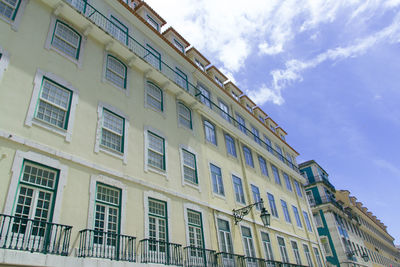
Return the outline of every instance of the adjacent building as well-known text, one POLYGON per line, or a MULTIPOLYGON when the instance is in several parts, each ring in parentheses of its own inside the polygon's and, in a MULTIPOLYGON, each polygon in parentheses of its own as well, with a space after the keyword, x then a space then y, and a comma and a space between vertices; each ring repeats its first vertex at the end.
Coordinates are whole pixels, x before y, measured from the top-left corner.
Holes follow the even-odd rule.
POLYGON ((396 249, 394 243, 394 239, 387 231, 387 227, 360 202, 346 190, 336 190, 334 186, 329 179, 328 174, 317 162, 311 160, 298 165, 303 176, 307 179, 306 192, 307 198, 312 208, 313 217, 318 231, 321 243, 325 253, 327 264, 330 266, 400 266, 400 254, 396 249))
POLYGON ((179 266, 325 266, 323 254, 304 190, 305 178, 300 175, 296 160, 298 154, 285 140, 286 132, 173 28, 162 30, 166 22, 144 1, 98 0, 0 0, 0 210, 0 266, 150 266, 155 264, 179 266), (260 217, 265 207, 271 216, 270 224, 265 226, 260 217), (234 210, 249 211, 237 224, 233 214, 234 210))

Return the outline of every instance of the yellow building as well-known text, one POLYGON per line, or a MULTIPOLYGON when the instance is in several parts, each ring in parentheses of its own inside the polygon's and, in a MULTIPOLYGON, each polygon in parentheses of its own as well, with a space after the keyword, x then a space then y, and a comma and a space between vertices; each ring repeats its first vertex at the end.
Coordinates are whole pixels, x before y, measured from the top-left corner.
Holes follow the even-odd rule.
POLYGON ((311 219, 311 211, 305 197, 303 186, 306 181, 299 173, 296 161, 297 152, 286 143, 284 130, 246 96, 200 53, 171 27, 161 33, 161 28, 166 22, 145 2, 138 1, 126 3, 120 0, 0 0, 0 209, 0 265, 45 266, 125 266, 129 264, 140 266, 157 264, 195 266, 278 266, 325 266, 316 230, 311 219), (261 199, 271 215, 271 224, 265 227, 260 217, 262 209, 261 199), (233 216, 233 209, 245 212, 241 221, 233 216), (250 211, 245 208, 257 203, 250 211))

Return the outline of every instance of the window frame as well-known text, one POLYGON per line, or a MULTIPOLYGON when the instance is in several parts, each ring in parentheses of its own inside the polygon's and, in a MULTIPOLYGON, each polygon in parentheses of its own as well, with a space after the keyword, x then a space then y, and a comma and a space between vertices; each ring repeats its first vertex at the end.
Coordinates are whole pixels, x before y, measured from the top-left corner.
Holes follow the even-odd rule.
POLYGON ((286 222, 292 224, 291 216, 290 215, 287 202, 285 200, 281 199, 280 198, 282 210, 284 215, 285 221, 286 222))
POLYGON ((260 231, 261 238, 260 238, 262 245, 266 260, 274 261, 274 256, 271 241, 270 233, 264 232, 265 231, 260 231), (267 240, 263 238, 263 234, 264 235, 268 237, 268 242, 267 240))
POLYGON ((243 155, 245 160, 246 165, 252 168, 254 168, 254 161, 251 149, 248 146, 244 145, 242 147, 243 151, 243 155))
POLYGON ((246 224, 242 223, 240 225, 240 229, 243 245, 245 257, 255 258, 256 256, 255 248, 254 243, 252 231, 250 226, 246 224), (244 235, 244 229, 242 228, 245 228, 245 230, 248 230, 250 234, 250 236, 248 236, 244 235))
POLYGON ((302 192, 300 183, 296 180, 292 181, 294 182, 296 190, 296 194, 301 198, 303 198, 303 194, 302 192))
POLYGON ((287 251, 285 239, 284 237, 277 235, 277 239, 279 251, 280 251, 281 257, 282 262, 286 263, 290 263, 289 258, 287 251), (279 242, 280 238, 283 242, 283 245, 280 245, 279 242))
POLYGON ((218 217, 220 216, 216 217, 216 226, 218 234, 217 233, 218 239, 218 243, 219 251, 227 253, 234 253, 234 249, 232 239, 232 230, 229 219, 224 217, 218 217), (219 221, 226 223, 229 228, 228 231, 220 228, 219 221), (227 236, 229 236, 229 242, 228 244, 227 236), (224 237, 224 240, 222 240, 221 235, 224 237), (225 246, 227 251, 226 250, 222 248, 225 246), (222 243, 223 241, 223 245, 222 243))
MULTIPOLYGON (((201 234, 201 239, 202 245, 200 248, 204 249, 206 248, 206 244, 204 232, 203 211, 198 208, 190 204, 190 205, 185 204, 184 207, 185 214, 186 228, 187 233, 186 235, 187 243, 189 246, 198 248, 199 246, 191 244, 190 233, 190 226, 197 228, 200 228, 201 234), (189 221, 189 212, 198 214, 200 218, 200 225, 191 224, 189 221)), ((196 250, 195 251, 195 255, 196 254, 200 253, 196 250)), ((188 256, 191 257, 196 257, 197 255, 196 256, 190 255, 188 256)))
POLYGON ((321 244, 326 256, 331 256, 333 255, 331 245, 330 247, 329 238, 326 236, 322 235, 321 234, 320 239, 321 244), (324 241, 327 246, 327 248, 326 248, 324 244, 324 241), (328 248, 329 251, 327 251, 327 249, 328 248))
POLYGON ((231 121, 229 109, 229 107, 222 99, 218 98, 218 104, 220 116, 225 120, 229 122, 230 123, 231 121))
POLYGON ((182 127, 191 131, 193 131, 193 122, 192 111, 188 106, 187 108, 186 104, 181 101, 177 101, 177 110, 178 122, 178 126, 182 127), (189 118, 187 118, 183 115, 181 114, 180 109, 181 106, 186 109, 189 113, 189 118), (181 124, 181 118, 188 121, 190 125, 189 129, 186 124, 185 126, 182 122, 181 124))
POLYGON ((146 14, 146 19, 145 17, 146 22, 156 30, 159 32, 160 30, 160 26, 158 22, 151 16, 147 13, 146 14))
POLYGON ((191 149, 185 146, 181 145, 180 146, 181 165, 182 175, 182 179, 184 186, 185 184, 197 187, 199 186, 199 179, 197 158, 197 153, 196 153, 191 149), (194 157, 194 168, 190 167, 192 166, 185 165, 184 158, 184 154, 187 153, 194 157), (195 181, 192 181, 185 178, 185 167, 189 168, 193 170, 195 175, 195 181))
POLYGON ((162 67, 162 56, 160 52, 154 48, 148 43, 146 43, 146 47, 145 50, 147 50, 148 54, 143 57, 146 61, 147 62, 152 66, 160 71, 161 71, 162 67), (152 62, 146 59, 146 58, 149 54, 150 55, 156 59, 157 61, 158 59, 158 66, 155 66, 155 64, 156 62, 152 62), (152 64, 154 63, 154 65, 152 64))
POLYGON ((126 64, 121 60, 117 57, 112 54, 106 52, 105 51, 104 56, 103 78, 102 80, 106 82, 129 95, 128 84, 129 86, 128 72, 128 68, 126 64), (110 58, 114 59, 118 63, 122 65, 125 71, 123 79, 123 83, 124 83, 123 87, 119 86, 118 84, 107 78, 107 75, 108 71, 122 78, 119 74, 109 68, 108 69, 109 59, 110 58))
POLYGON ((223 180, 222 171, 220 167, 213 163, 209 163, 210 172, 211 182, 213 190, 213 194, 217 195, 221 197, 225 197, 225 193, 224 184, 223 180), (219 171, 220 177, 219 175, 220 180, 219 182, 218 177, 215 176, 215 179, 214 178, 213 173, 216 173, 212 170, 213 168, 211 167, 214 167, 218 169, 219 171), (221 187, 222 189, 222 194, 220 191, 221 187), (217 188, 217 192, 214 190, 217 188), (215 187, 214 185, 216 185, 216 188, 215 187), (215 180, 215 184, 214 181, 214 179, 215 180))
POLYGON ((228 133, 224 133, 225 143, 227 154, 235 158, 237 158, 237 154, 236 145, 235 139, 229 134, 228 133), (228 145, 228 139, 229 139, 230 145, 228 145), (229 149, 230 148, 232 149, 229 149))
POLYGON ((246 126, 246 122, 244 118, 245 117, 242 117, 238 112, 234 113, 236 114, 236 120, 238 124, 237 126, 241 132, 242 132, 246 135, 248 135, 247 132, 246 126))
POLYGON ((275 183, 281 186, 282 186, 282 184, 279 173, 279 169, 275 166, 276 165, 270 164, 271 166, 272 172, 274 176, 275 183))
POLYGON ((282 174, 284 178, 286 186, 286 188, 288 191, 293 192, 293 189, 291 183, 290 178, 288 174, 284 172, 282 172, 282 174))
POLYGON ((276 218, 279 218, 279 214, 276 207, 276 204, 274 196, 272 193, 267 192, 267 196, 271 212, 271 215, 276 218))
POLYGON ((296 206, 292 205, 292 208, 296 222, 297 227, 302 228, 303 228, 300 215, 299 213, 299 209, 296 206))
POLYGON ((291 246, 293 251, 294 257, 295 255, 296 264, 301 265, 302 265, 301 257, 300 254, 298 244, 295 240, 290 240, 291 246), (294 247, 296 246, 296 248, 294 247), (295 246, 294 245, 295 243, 295 246))
POLYGON ((153 110, 156 112, 164 113, 164 91, 154 82, 150 80, 146 80, 145 83, 145 107, 153 110), (160 94, 160 99, 159 99, 155 96, 151 94, 149 90, 149 86, 153 86, 155 89, 159 90, 160 94), (157 103, 160 103, 160 107, 156 107, 148 102, 148 97, 152 98, 155 101, 157 101, 157 103))
POLYGON ((266 160, 263 156, 259 155, 258 156, 258 160, 260 168, 260 171, 262 175, 269 178, 269 174, 267 161, 266 160), (263 166, 264 168, 265 166, 265 172, 264 170, 263 166))
POLYGON ((124 37, 125 40, 121 40, 119 36, 117 36, 112 33, 110 28, 107 28, 107 30, 111 36, 112 36, 119 41, 125 45, 128 46, 129 40, 129 27, 125 24, 127 23, 123 23, 120 18, 113 14, 109 14, 109 20, 114 27, 118 28, 119 32, 121 32, 126 35, 124 37))
POLYGON ((125 150, 124 146, 125 132, 125 127, 126 121, 125 123, 125 118, 112 111, 107 109, 108 108, 103 107, 102 114, 102 122, 101 131, 102 133, 100 139, 100 147, 102 147, 105 149, 110 150, 115 153, 115 152, 123 154, 125 150), (103 131, 104 129, 109 132, 110 132, 115 135, 117 135, 121 137, 121 149, 119 150, 109 147, 103 144, 102 145, 103 137, 103 131), (110 114, 122 120, 122 135, 104 126, 105 121, 104 120, 104 116, 105 112, 110 114))
POLYGON ((185 48, 183 44, 182 46, 182 43, 175 38, 173 38, 173 43, 175 47, 179 50, 181 51, 179 52, 185 53, 185 48))
POLYGON ((211 121, 207 119, 203 119, 203 127, 204 131, 205 139, 206 142, 211 144, 217 146, 217 141, 216 126, 211 121), (212 136, 209 136, 207 129, 212 130, 213 134, 213 138, 212 139, 214 140, 210 140, 210 139, 212 136), (211 127, 207 126, 210 125, 211 127))
POLYGON ((206 86, 199 82, 197 84, 197 88, 200 92, 201 93, 196 95, 199 97, 200 102, 201 102, 207 106, 211 109, 212 109, 212 105, 211 103, 212 99, 211 92, 206 86), (207 96, 204 95, 205 91, 207 95, 207 96))
POLYGON ((235 199, 235 202, 241 205, 246 205, 246 200, 245 193, 243 187, 243 182, 241 178, 234 174, 232 174, 232 182, 234 195, 235 199), (240 183, 236 183, 235 180, 239 182, 240 183))
POLYGON ((261 145, 261 141, 259 131, 255 126, 251 125, 252 132, 253 136, 253 140, 258 144, 261 145))
POLYGON ((151 128, 147 127, 145 127, 145 170, 146 172, 150 170, 154 171, 160 174, 164 174, 165 176, 167 169, 167 152, 166 147, 167 149, 167 143, 165 137, 157 131, 151 128), (163 164, 162 168, 149 164, 148 160, 149 158, 149 152, 147 151, 152 150, 150 146, 149 133, 157 138, 162 139, 163 145, 163 153, 157 152, 159 151, 154 151, 154 153, 161 155, 163 164))
MULTIPOLYGON (((251 185, 251 189, 254 203, 260 202, 261 200, 261 196, 260 191, 258 187, 252 184, 251 185)), ((261 211, 263 204, 260 204, 255 206, 256 210, 261 211)))
POLYGON ((186 73, 182 71, 179 67, 175 67, 175 75, 176 73, 175 81, 176 83, 187 91, 189 90, 189 86, 188 77, 186 73), (178 81, 181 80, 184 82, 184 86, 178 81))
POLYGON ((303 215, 307 230, 310 232, 313 232, 311 222, 309 216, 307 212, 303 210, 303 212, 302 210, 303 215))
POLYGON ((15 10, 13 13, 12 18, 8 18, 6 17, 2 14, 0 15, 0 19, 9 24, 10 24, 12 30, 17 31, 19 27, 20 22, 23 15, 24 10, 28 2, 28 0, 18 0, 15 10))

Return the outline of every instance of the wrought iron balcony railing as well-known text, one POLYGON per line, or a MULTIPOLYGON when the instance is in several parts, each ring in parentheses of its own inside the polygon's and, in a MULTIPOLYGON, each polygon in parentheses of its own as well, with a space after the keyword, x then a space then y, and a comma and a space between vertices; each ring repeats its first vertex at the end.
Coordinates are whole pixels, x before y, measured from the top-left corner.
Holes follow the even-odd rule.
POLYGON ((151 263, 180 266, 183 266, 182 245, 153 239, 144 239, 140 241, 140 259, 141 263, 151 263))
POLYGON ((259 258, 249 257, 245 257, 245 259, 246 267, 305 267, 305 265, 302 265, 290 263, 286 263, 278 261, 268 260, 259 258))
POLYGON ((116 233, 99 231, 95 230, 86 229, 79 232, 79 242, 78 257, 85 257, 104 258, 114 260, 134 262, 136 261, 136 237, 119 234, 116 233))
POLYGON ((257 136, 250 130, 240 123, 232 116, 227 112, 223 110, 204 95, 201 92, 196 86, 189 82, 187 78, 163 61, 162 61, 160 56, 155 54, 152 50, 146 47, 129 35, 129 33, 119 25, 108 18, 91 5, 84 0, 63 0, 68 3, 88 19, 112 36, 131 51, 157 69, 178 86, 218 113, 228 121, 240 129, 273 155, 297 172, 299 172, 298 167, 289 159, 274 149, 268 144, 264 142, 261 138, 257 136))
POLYGON ((216 257, 217 265, 220 267, 246 267, 245 258, 243 255, 239 255, 225 252, 218 252, 217 254, 216 252, 216 257))
POLYGON ((18 250, 48 254, 53 254, 66 256, 68 253, 72 226, 63 225, 39 220, 35 220, 21 217, 0 214, 0 248, 7 249, 18 250))
POLYGON ((343 206, 332 197, 323 196, 319 199, 315 199, 314 201, 308 201, 310 202, 310 206, 313 207, 324 204, 329 203, 330 203, 337 207, 338 209, 343 211, 344 210, 343 206))
MULTIPOLYGON (((333 189, 335 189, 335 187, 331 184, 329 180, 326 176, 317 175, 313 177, 314 179, 314 184, 315 182, 319 182, 320 181, 324 183, 329 187, 333 189)), ((311 178, 308 178, 308 180, 309 182, 311 178)), ((309 183, 309 184, 313 184, 313 183, 309 183)))
POLYGON ((184 266, 189 267, 216 267, 218 266, 216 260, 216 251, 212 250, 201 248, 190 246, 184 248, 184 255, 185 257, 184 266))

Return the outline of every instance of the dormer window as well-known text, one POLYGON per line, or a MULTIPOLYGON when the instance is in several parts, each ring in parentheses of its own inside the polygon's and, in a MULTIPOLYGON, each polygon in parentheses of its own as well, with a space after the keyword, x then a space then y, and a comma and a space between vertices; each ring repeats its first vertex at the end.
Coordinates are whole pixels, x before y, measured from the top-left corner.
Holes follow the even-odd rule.
POLYGON ((159 31, 159 25, 151 16, 147 15, 146 17, 146 21, 154 28, 158 31, 159 31))
POLYGON ((250 113, 253 113, 252 107, 250 105, 246 104, 246 107, 250 113))
POLYGON ((276 132, 275 127, 274 129, 273 125, 270 125, 270 129, 274 132, 276 132))
POLYGON ((219 86, 224 87, 223 82, 216 76, 215 75, 214 79, 219 86))
POLYGON ((174 46, 183 53, 185 52, 185 48, 184 47, 179 41, 174 38, 173 41, 174 46))
POLYGON ((238 101, 239 101, 239 97, 236 93, 232 91, 231 94, 233 97, 234 98, 238 101))
POLYGON ((281 134, 280 133, 280 138, 285 141, 285 136, 281 134))
POLYGON ((195 59, 195 64, 203 71, 205 71, 205 67, 196 57, 195 59))
POLYGON ((264 123, 264 117, 260 115, 258 117, 260 121, 264 123))

